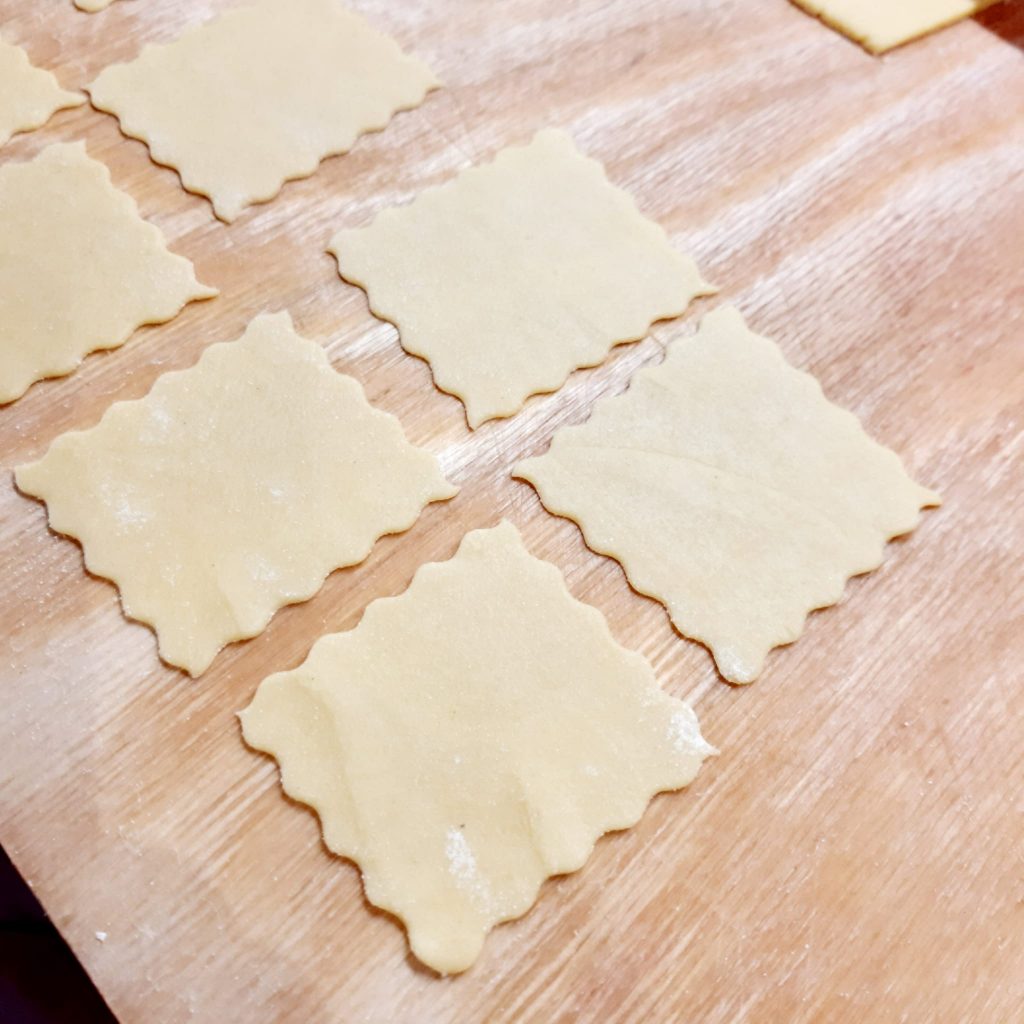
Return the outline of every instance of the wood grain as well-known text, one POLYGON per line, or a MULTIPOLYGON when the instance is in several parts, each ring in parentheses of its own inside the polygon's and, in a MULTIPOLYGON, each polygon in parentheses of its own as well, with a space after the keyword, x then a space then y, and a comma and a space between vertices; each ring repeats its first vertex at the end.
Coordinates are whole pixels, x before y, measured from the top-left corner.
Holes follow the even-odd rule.
MULTIPOLYGON (((54 140, 80 138, 221 296, 86 362, 71 378, 40 384, 0 414, 0 547, 5 584, 0 593, 0 837, 123 1022, 435 1022, 1015 1022, 1024 1003, 1024 707, 1019 696, 1024 649, 1022 424, 1024 420, 1024 8, 1010 4, 878 60, 781 0, 505 0, 501 3, 352 1, 437 69, 447 88, 228 227, 104 115, 82 107, 3 147, 0 160, 26 159, 54 140), (549 883, 529 916, 497 930, 469 974, 441 981, 408 958, 401 928, 363 902, 356 869, 326 854, 313 815, 281 797, 273 764, 243 747, 234 716, 266 673, 296 665, 322 631, 351 628, 372 598, 402 591, 421 562, 451 556, 464 532, 508 515, 536 553, 562 567, 575 594, 604 611, 617 638, 650 657, 668 691, 694 701, 708 737, 724 751, 685 794, 658 797, 637 829, 602 840, 584 871, 549 883), (314 601, 282 611, 261 638, 226 650, 198 683, 158 663, 152 633, 122 618, 113 587, 84 573, 78 547, 47 532, 43 508, 14 491, 9 468, 39 455, 60 431, 94 424, 113 400, 142 396, 161 372, 192 364, 208 343, 237 336, 257 311, 281 308, 366 387, 370 401, 400 417, 412 441, 435 451, 463 491, 450 505, 430 508, 410 533, 381 542, 363 566, 334 574, 314 601), (735 690, 717 679, 708 652, 674 634, 662 607, 631 592, 616 564, 587 552, 572 524, 545 514, 530 487, 508 478, 514 460, 542 451, 558 424, 584 420, 595 397, 614 392, 717 301, 733 302, 885 443, 946 500, 876 573, 851 583, 843 606, 814 615, 802 641, 773 655, 759 683, 735 690), (432 389, 427 365, 402 353, 393 328, 375 320, 323 251, 330 236, 548 124, 565 128, 694 256, 722 293, 530 405, 517 418, 468 432, 458 402, 432 389)), ((138 0, 90 17, 63 0, 0 0, 0 27, 68 87, 230 4, 227 0, 138 0)))

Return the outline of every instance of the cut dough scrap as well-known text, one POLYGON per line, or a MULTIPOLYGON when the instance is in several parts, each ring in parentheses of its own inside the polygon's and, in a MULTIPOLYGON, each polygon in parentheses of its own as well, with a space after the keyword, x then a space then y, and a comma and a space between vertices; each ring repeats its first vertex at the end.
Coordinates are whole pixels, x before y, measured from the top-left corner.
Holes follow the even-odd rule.
POLYGON ((396 418, 371 408, 356 381, 333 370, 322 347, 296 334, 287 313, 256 317, 239 341, 210 345, 194 368, 162 375, 145 398, 114 404, 93 429, 61 435, 40 461, 16 470, 17 486, 47 503, 51 528, 80 540, 89 570, 118 584, 125 614, 155 628, 163 659, 198 676, 226 643, 259 634, 279 607, 312 598, 332 570, 362 562, 378 537, 410 528, 426 503, 454 495, 433 456, 408 443, 396 418))
POLYGON ((640 339, 654 321, 680 315, 694 297, 714 290, 703 282, 693 261, 673 250, 662 228, 641 215, 630 195, 609 183, 600 164, 581 155, 567 135, 551 129, 540 132, 529 145, 502 150, 491 164, 465 170, 453 181, 425 192, 408 206, 383 211, 368 228, 341 231, 330 244, 344 278, 366 289, 373 312, 397 325, 404 349, 429 361, 437 386, 464 401, 470 426, 516 413, 530 395, 557 390, 573 370, 601 363, 615 344, 640 339))
POLYGON ((514 526, 506 521, 496 528, 468 533, 451 561, 422 566, 404 595, 372 602, 354 631, 321 637, 301 667, 266 678, 241 718, 246 743, 277 758, 285 792, 318 811, 328 848, 359 863, 369 901, 403 919, 414 955, 441 973, 461 972, 474 962, 491 927, 526 913, 545 878, 582 868, 601 834, 634 825, 654 793, 686 787, 712 749, 702 738, 691 707, 661 691, 646 659, 616 644, 601 613, 573 599, 556 567, 530 556, 514 526))
POLYGON ((168 251, 159 230, 141 218, 131 197, 113 187, 107 167, 87 155, 83 142, 50 146, 31 161, 0 166, 0 405, 20 397, 35 380, 70 374, 88 352, 119 347, 142 324, 162 323, 175 317, 189 301, 216 296, 216 291, 197 282, 190 261, 168 251))
POLYGON ((57 110, 80 106, 86 102, 86 97, 80 93, 62 89, 54 75, 31 64, 27 55, 22 49, 0 38, 0 147, 15 133, 36 129, 45 124, 57 110))
POLYGON ((163 46, 147 46, 134 62, 107 67, 89 88, 94 105, 117 116, 125 133, 146 142, 155 162, 176 168, 186 189, 210 197, 218 217, 231 222, 249 204, 273 199, 285 181, 310 176, 326 156, 347 152, 362 133, 383 128, 397 111, 417 106, 438 83, 426 65, 404 54, 396 43, 334 0, 262 0, 254 5, 233 10, 163 46))
POLYGON ((997 0, 793 0, 799 6, 862 45, 871 52, 880 53, 969 17, 989 6, 997 0))
POLYGON ((75 6, 84 11, 89 12, 97 12, 106 8, 114 1, 112 0, 74 0, 75 6))
POLYGON ((870 440, 854 416, 828 402, 814 378, 789 366, 774 343, 749 331, 738 311, 725 307, 706 316, 696 337, 675 341, 662 364, 637 372, 627 393, 598 401, 588 423, 559 430, 545 455, 519 463, 513 474, 533 483, 548 511, 577 521, 590 548, 619 560, 635 589, 665 604, 677 629, 711 648, 722 676, 735 683, 750 682, 759 674, 769 649, 797 640, 809 611, 839 602, 848 577, 879 567, 885 542, 916 527, 921 507, 939 504, 939 498, 907 477, 898 455, 870 440))

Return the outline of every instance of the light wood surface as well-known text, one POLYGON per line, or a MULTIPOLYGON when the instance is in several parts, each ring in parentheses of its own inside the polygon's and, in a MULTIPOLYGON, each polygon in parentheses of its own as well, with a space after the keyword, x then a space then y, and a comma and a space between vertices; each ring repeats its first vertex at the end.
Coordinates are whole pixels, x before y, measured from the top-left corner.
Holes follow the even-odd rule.
MULTIPOLYGON (((50 142, 80 138, 221 296, 31 392, 0 412, 0 687, 0 838, 123 1022, 319 1022, 931 1022, 1013 1024, 1024 1005, 1024 757, 1022 544, 1024 363, 1024 7, 1010 4, 878 60, 781 0, 352 1, 437 69, 447 88, 227 228, 108 118, 84 107, 4 146, 0 160, 25 159, 50 142), (519 525, 533 551, 562 568, 574 593, 604 611, 617 638, 650 657, 668 691, 693 700, 709 739, 723 750, 687 792, 657 798, 635 830, 602 840, 583 872, 548 883, 528 917, 496 930, 470 973, 442 981, 412 962, 397 922, 365 905, 356 869, 325 852, 313 814, 281 797, 273 763, 243 747, 235 717, 265 673, 297 665, 321 632, 351 628, 372 598, 402 591, 420 563, 451 556, 464 532, 507 516, 519 525), (325 343, 335 366, 362 381, 372 402, 398 415, 412 440, 437 452, 463 491, 451 504, 431 507, 408 534, 382 541, 363 566, 334 574, 314 601, 282 611, 261 638, 226 650, 197 683, 158 663, 152 633, 122 618, 113 586, 84 574, 79 547, 47 532, 43 507, 15 493, 9 468, 39 455, 60 431, 94 424, 113 400, 142 396, 161 372, 192 364, 207 344, 235 337, 259 310, 289 308, 302 332, 325 343), (814 615, 801 642, 774 654, 761 681, 739 690, 718 680, 707 651, 677 636, 660 605, 631 592, 616 564, 587 552, 574 525, 545 514, 530 486, 508 478, 514 460, 543 450, 557 424, 582 421, 595 397, 622 389, 636 368, 661 358, 661 346, 721 300, 731 302, 905 459, 912 474, 946 499, 873 575, 852 582, 842 606, 814 615), (565 128, 694 256, 722 293, 530 405, 519 417, 468 433, 459 403, 433 389, 426 364, 407 356, 323 252, 330 236, 548 124, 565 128)), ((87 16, 66 0, 0 0, 0 29, 69 87, 228 5, 227 0, 133 0, 87 16)))

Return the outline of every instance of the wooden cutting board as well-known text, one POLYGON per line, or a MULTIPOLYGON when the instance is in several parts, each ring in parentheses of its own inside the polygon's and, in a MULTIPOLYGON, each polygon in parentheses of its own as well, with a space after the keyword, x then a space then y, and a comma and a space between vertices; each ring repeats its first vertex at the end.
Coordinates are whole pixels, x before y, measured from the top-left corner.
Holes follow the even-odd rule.
MULTIPOLYGON (((80 138, 221 296, 31 392, 0 412, 0 694, 0 838, 123 1022, 676 1022, 932 1022, 1006 1024, 1024 1019, 1024 589, 1024 472, 1024 7, 1012 4, 877 60, 782 0, 433 0, 353 0, 353 4, 435 67, 447 88, 227 228, 108 117, 83 107, 4 147, 0 160, 25 160, 53 141, 80 138), (313 814, 281 796, 273 763, 243 747, 235 717, 266 673, 298 664, 321 632, 352 628, 371 599, 403 591, 419 564, 451 556, 463 534, 507 516, 520 526, 533 552, 563 569, 576 596, 601 608, 621 642, 646 654, 669 692, 693 700, 707 735, 722 751, 687 792, 656 798, 637 828, 602 840, 583 872, 548 883, 526 918, 496 930, 469 974, 440 980, 409 958, 401 927, 363 901, 357 870, 325 852, 313 814), (161 372, 191 365, 207 344, 236 337, 256 312, 284 308, 381 407, 399 416, 411 440, 437 453, 462 492, 451 504, 429 508, 409 533, 381 541, 363 566, 333 574, 314 601, 282 611, 261 638, 231 648, 195 683, 158 662, 151 632, 122 618, 113 586, 85 574, 78 546, 48 532, 43 508, 14 491, 9 468, 39 456, 61 431, 94 424, 114 400, 142 396, 161 372), (883 569, 850 585, 843 606, 813 615, 799 644, 776 652, 759 682, 741 690, 719 681, 707 651, 675 634, 661 606, 632 592, 616 564, 587 552, 574 525, 545 514, 531 488, 508 477, 514 460, 544 450, 556 426, 585 419, 596 396, 621 391, 634 373, 720 301, 738 304, 754 328, 771 336, 947 502, 909 538, 892 544, 883 569), (539 400, 514 419, 468 432, 459 403, 433 389, 427 365, 402 353, 394 329, 370 316, 363 293, 341 282, 324 250, 329 237, 549 124, 566 128, 700 264, 722 293, 539 400)), ((230 5, 230 0, 127 0, 89 17, 64 0, 0 0, 1 31, 71 86, 230 5)))

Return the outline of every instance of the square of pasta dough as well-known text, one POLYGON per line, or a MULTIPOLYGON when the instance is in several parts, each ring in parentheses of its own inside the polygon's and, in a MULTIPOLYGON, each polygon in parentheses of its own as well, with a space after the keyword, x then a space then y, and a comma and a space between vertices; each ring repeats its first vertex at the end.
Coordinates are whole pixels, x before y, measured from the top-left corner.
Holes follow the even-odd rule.
POLYGON ((22 49, 0 38, 0 147, 15 133, 34 129, 44 125, 57 110, 83 105, 87 99, 83 94, 62 89, 54 75, 31 64, 27 55, 22 49))
POLYGON ((655 793, 687 786, 712 748, 703 740, 690 706, 660 690, 649 662, 615 642, 600 612, 573 599, 556 567, 530 556, 514 526, 506 523, 466 535, 452 560, 421 566, 405 594, 371 603, 356 629, 320 638, 301 667, 266 678, 241 716, 245 740, 278 760, 285 792, 318 811, 327 847, 361 866, 368 901, 402 918, 415 956, 441 973, 461 972, 473 963, 493 925, 521 916, 531 907, 545 878, 581 868, 601 834, 633 826, 655 793))
POLYGON ((159 229, 140 218, 133 198, 113 187, 107 167, 88 156, 83 143, 51 145, 31 161, 0 166, 0 405, 20 397, 34 381, 70 374, 88 352, 121 346, 140 325, 169 321, 190 301, 214 296, 218 292, 197 282, 190 261, 167 250, 159 229))
POLYGON ((838 30, 874 53, 880 53, 969 17, 995 2, 997 0, 793 0, 796 4, 838 30))
POLYGON ((297 335, 287 312, 255 318, 239 341, 210 345, 193 368, 162 375, 145 398, 114 404, 95 427, 57 437, 42 459, 15 471, 20 490, 46 501, 51 529, 80 540, 88 570, 117 584, 125 614, 154 628, 164 660, 198 676, 226 643, 258 635, 280 607, 312 598, 332 570, 363 561, 380 535, 408 530, 426 504, 455 494, 432 455, 409 444, 397 419, 368 405, 358 382, 333 370, 322 347, 297 335))
POLYGON ((146 143, 155 162, 175 168, 187 190, 209 197, 219 218, 233 221, 247 205, 272 199, 287 180, 311 176, 323 158, 348 151, 362 133, 383 128, 397 111, 416 107, 438 83, 429 69, 336 0, 261 0, 253 5, 234 9, 164 45, 148 45, 133 62, 107 67, 88 88, 95 106, 117 116, 125 133, 146 143))
POLYGON ((573 370, 600 364, 615 344, 643 338, 653 321, 680 315, 695 296, 711 292, 692 261, 672 248, 663 229, 640 214, 631 196, 609 183, 600 164, 581 155, 565 133, 549 129, 539 133, 529 145, 502 150, 492 163, 465 170, 451 182, 425 192, 407 206, 383 211, 368 228, 340 231, 330 243, 343 278, 366 289, 373 312, 397 325, 404 349, 429 361, 437 387, 462 399, 470 426, 516 413, 530 395, 558 390, 573 370))
POLYGON ((816 379, 790 366, 774 343, 749 331, 737 310, 725 307, 706 316, 696 337, 675 340, 662 364, 638 371, 625 394, 598 401, 587 423, 558 430, 547 454, 520 462, 513 475, 532 482, 547 510, 577 522, 589 547, 620 562, 635 589, 664 603, 679 631, 711 648, 722 676, 738 684, 754 680, 771 648, 797 640, 809 611, 839 602, 847 579, 880 566, 886 541, 916 527, 921 507, 938 504, 939 496, 911 481, 896 454, 871 440, 853 415, 826 400, 816 379))

